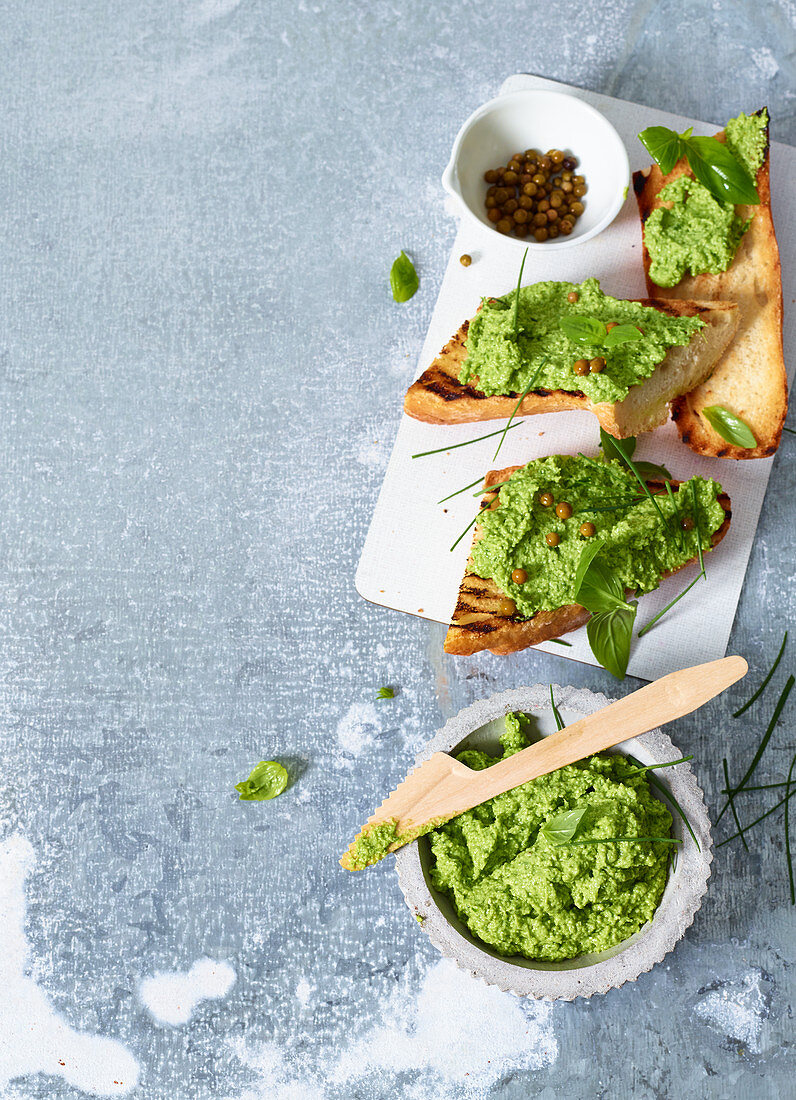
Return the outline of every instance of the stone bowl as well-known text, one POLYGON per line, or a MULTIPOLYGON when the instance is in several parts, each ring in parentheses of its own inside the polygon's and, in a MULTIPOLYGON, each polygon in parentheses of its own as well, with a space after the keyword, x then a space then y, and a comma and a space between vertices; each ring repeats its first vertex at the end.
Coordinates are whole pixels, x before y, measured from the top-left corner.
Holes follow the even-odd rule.
MULTIPOLYGON (((652 920, 631 937, 605 951, 560 962, 532 961, 519 956, 503 957, 472 935, 456 914, 450 899, 433 888, 430 881, 431 849, 426 837, 396 851, 396 870, 405 900, 436 948, 472 975, 516 995, 569 1000, 609 991, 649 970, 670 952, 691 924, 706 892, 712 858, 710 824, 701 790, 688 763, 657 771, 656 776, 680 804, 697 838, 698 847, 672 807, 673 836, 682 841, 670 870, 664 894, 652 920)), ((547 684, 508 690, 470 705, 451 718, 416 758, 419 765, 435 752, 479 748, 493 753, 499 749, 498 738, 503 729, 503 718, 509 711, 524 711, 536 716, 539 732, 545 736, 556 729, 547 684)), ((684 755, 659 728, 623 742, 610 751, 630 753, 643 764, 662 763, 684 755)), ((566 725, 605 706, 610 700, 590 690, 553 686, 556 704, 566 725)))

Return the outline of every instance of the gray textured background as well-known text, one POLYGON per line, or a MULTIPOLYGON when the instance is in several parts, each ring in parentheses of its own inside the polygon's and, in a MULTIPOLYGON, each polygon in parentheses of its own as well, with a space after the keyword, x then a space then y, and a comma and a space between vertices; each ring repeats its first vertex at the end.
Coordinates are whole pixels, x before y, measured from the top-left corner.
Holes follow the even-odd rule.
MULTIPOLYGON (((539 653, 455 660, 442 656, 442 628, 366 605, 355 594, 352 575, 453 236, 438 181, 458 125, 514 71, 530 71, 715 122, 768 102, 776 140, 795 143, 793 0, 582 4, 404 3, 108 0, 9 2, 0 25, 0 167, 5 215, 0 269, 1 543, 0 610, 3 769, 0 837, 26 836, 36 856, 26 889, 30 972, 69 1026, 120 1041, 141 1066, 135 1098, 349 1098, 786 1096, 793 1083, 793 929, 778 825, 756 831, 750 852, 720 849, 708 899, 679 950, 635 985, 585 1003, 522 1008, 458 987, 404 907, 389 863, 359 877, 340 871, 336 856, 429 733, 464 704, 496 689, 548 679, 616 692, 608 675, 539 653), (238 978, 227 997, 201 1005, 185 1027, 160 1026, 140 1003, 138 981, 158 970, 186 970, 202 955, 229 961, 238 978), (454 1065, 433 1048, 468 995, 476 1012, 528 1023, 528 1038, 486 1064, 481 1036, 451 1038, 465 1054, 454 1065), (294 785, 274 803, 238 803, 232 787, 260 757, 288 763, 294 785), (401 247, 415 255, 422 288, 408 305, 392 303, 385 276, 401 247), (373 704, 380 683, 399 686, 395 702, 373 704), (395 1051, 419 1035, 412 1061, 395 1051)), ((794 437, 778 453, 730 649, 746 654, 758 681, 792 618, 794 437)), ((715 809, 723 751, 739 775, 774 702, 769 697, 741 723, 728 719, 741 691, 670 730, 678 745, 697 754, 697 772, 715 809)), ((80 1097, 61 1078, 24 1072, 5 1089, 11 1098, 80 1097)), ((796 746, 790 709, 761 768, 766 779, 780 779, 796 746)))

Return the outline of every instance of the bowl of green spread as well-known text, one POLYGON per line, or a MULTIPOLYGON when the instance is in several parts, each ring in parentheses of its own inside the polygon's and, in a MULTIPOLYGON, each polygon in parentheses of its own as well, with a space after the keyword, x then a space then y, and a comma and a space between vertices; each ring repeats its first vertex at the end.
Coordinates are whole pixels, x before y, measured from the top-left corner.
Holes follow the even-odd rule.
MULTIPOLYGON (((603 993, 637 977, 665 957, 690 926, 706 891, 713 851, 704 797, 687 762, 670 765, 682 755, 663 732, 657 729, 514 789, 470 810, 396 853, 396 869, 406 902, 436 947, 472 975, 519 995, 565 999, 603 993)), ((472 704, 450 720, 418 757, 418 764, 437 751, 451 752, 473 769, 485 768, 556 729, 548 687, 538 686, 510 690, 472 704)), ((554 688, 555 703, 567 724, 606 705, 607 699, 586 689, 554 688)))
POLYGON ((525 90, 502 95, 482 105, 463 124, 454 142, 449 162, 442 176, 443 187, 452 196, 467 222, 488 229, 494 237, 501 237, 519 249, 555 250, 572 246, 593 238, 614 220, 626 199, 630 178, 629 160, 623 142, 610 122, 597 110, 575 95, 545 90, 525 90), (485 206, 485 175, 498 164, 505 165, 516 152, 529 147, 560 150, 578 161, 577 171, 588 184, 582 210, 568 235, 537 241, 532 234, 523 239, 515 236, 496 234, 485 206))

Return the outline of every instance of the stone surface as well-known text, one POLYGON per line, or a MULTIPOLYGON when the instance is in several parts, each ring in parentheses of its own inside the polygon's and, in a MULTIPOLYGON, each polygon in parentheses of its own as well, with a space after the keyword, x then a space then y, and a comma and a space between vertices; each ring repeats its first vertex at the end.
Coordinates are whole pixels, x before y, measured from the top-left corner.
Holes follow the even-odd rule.
MULTIPOLYGON (((5 10, 0 76, 4 243, 0 280, 0 400, 2 404, 0 594, 3 777, 0 798, 0 1088, 13 1100, 126 1094, 144 1100, 430 1097, 781 1097, 793 1081, 793 926, 778 818, 756 830, 749 848, 718 848, 707 900, 677 951, 636 983, 591 1002, 525 1005, 463 977, 438 957, 406 910, 391 866, 348 876, 336 857, 432 731, 464 704, 498 689, 551 680, 616 693, 608 675, 539 653, 455 660, 442 656, 443 629, 366 605, 353 590, 354 567, 453 236, 438 181, 458 124, 513 71, 530 71, 721 123, 733 112, 768 102, 777 140, 795 142, 791 0, 547 5, 309 3, 203 0, 20 4, 5 10), (226 994, 188 989, 187 1024, 161 1023, 141 1002, 141 983, 156 974, 193 975, 204 958, 224 966, 226 994), (276 802, 239 803, 233 788, 259 758, 288 765, 293 785, 276 802), (391 301, 386 273, 401 247, 415 256, 422 288, 406 306, 391 301), (382 683, 397 685, 395 701, 375 701, 382 683)), ((745 653, 759 682, 793 616, 794 437, 786 436, 776 461, 730 649, 745 653)), ((729 719, 740 689, 669 731, 687 752, 715 813, 726 753, 732 776, 742 774, 775 701, 771 693, 739 722, 729 719)), ((794 750, 792 704, 760 767, 761 782, 782 779, 794 750)), ((745 807, 769 805, 765 795, 747 794, 745 807)))

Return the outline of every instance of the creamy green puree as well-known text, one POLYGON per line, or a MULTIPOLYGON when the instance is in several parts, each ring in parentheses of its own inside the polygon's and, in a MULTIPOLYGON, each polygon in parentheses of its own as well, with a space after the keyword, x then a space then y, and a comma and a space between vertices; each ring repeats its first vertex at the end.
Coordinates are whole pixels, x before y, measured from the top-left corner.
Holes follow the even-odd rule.
MULTIPOLYGON (((541 830, 551 818, 567 810, 587 807, 573 839, 623 837, 668 837, 673 819, 663 804, 652 796, 645 774, 620 755, 601 753, 511 790, 455 818, 429 836, 434 860, 431 876, 434 887, 452 897, 456 912, 474 935, 503 955, 521 955, 534 960, 561 960, 607 949, 635 933, 654 915, 666 883, 669 845, 651 842, 613 842, 592 844, 550 843, 541 830)), ((503 758, 527 746, 527 715, 506 715, 506 733, 502 738, 503 758)), ((484 753, 470 750, 457 757, 472 769, 483 769, 498 761, 484 753)))
POLYGON ((579 531, 586 521, 595 524, 595 537, 607 542, 601 557, 629 589, 647 592, 657 587, 664 572, 675 569, 698 555, 697 529, 704 552, 710 548, 711 536, 724 522, 725 514, 717 499, 722 487, 714 481, 695 477, 673 490, 673 500, 665 493, 654 498, 667 522, 664 526, 651 500, 643 494, 633 474, 618 462, 577 456, 553 456, 531 462, 513 474, 499 490, 499 507, 483 511, 479 520, 481 535, 472 548, 476 574, 494 580, 498 587, 515 601, 518 614, 525 617, 573 603, 575 570, 587 539, 579 531), (573 511, 568 519, 559 519, 553 506, 544 506, 538 497, 549 491, 556 503, 569 502, 573 511), (528 579, 520 585, 511 580, 512 570, 525 569, 528 579), (544 536, 549 532, 558 533, 560 541, 554 549, 548 546, 544 536), (698 515, 694 515, 692 484, 696 491, 698 515), (695 524, 692 530, 682 530, 682 522, 695 524))
POLYGON ((592 277, 580 283, 545 281, 519 289, 518 338, 514 339, 514 307, 517 290, 498 298, 485 300, 480 311, 470 322, 467 337, 467 355, 458 378, 461 383, 471 382, 485 395, 522 394, 544 359, 548 358, 534 382, 534 391, 562 390, 585 393, 592 401, 617 403, 626 397, 630 388, 649 377, 673 345, 687 345, 694 333, 705 324, 698 318, 673 317, 637 303, 608 296, 601 289, 598 280, 592 277), (643 329, 643 339, 609 348, 573 342, 561 331, 560 323, 563 316, 591 316, 606 323, 633 324, 643 329), (600 356, 607 361, 603 372, 577 376, 572 365, 581 358, 590 359, 600 356), (567 296, 574 292, 579 297, 571 303, 567 296))
MULTIPOLYGON (((649 276, 657 286, 668 287, 676 285, 686 274, 717 273, 728 270, 741 239, 752 219, 740 216, 734 204, 715 199, 704 185, 684 175, 666 185, 660 192, 660 199, 667 205, 658 208, 650 214, 645 224, 644 237, 650 258, 649 276)), ((726 127, 726 146, 753 179, 764 159, 767 138, 768 112, 764 110, 758 115, 741 115, 729 121, 726 127)))
POLYGON ((405 845, 437 828, 446 818, 434 818, 423 826, 399 832, 396 819, 390 819, 375 825, 365 827, 356 839, 349 852, 349 864, 351 870, 359 870, 374 864, 384 858, 394 844, 405 845))

